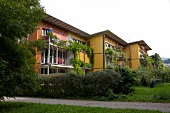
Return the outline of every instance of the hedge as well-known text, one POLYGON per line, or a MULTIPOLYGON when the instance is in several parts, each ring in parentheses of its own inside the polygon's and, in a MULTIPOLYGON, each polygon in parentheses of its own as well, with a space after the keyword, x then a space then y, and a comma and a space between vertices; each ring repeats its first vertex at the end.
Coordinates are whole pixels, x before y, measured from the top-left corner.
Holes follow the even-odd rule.
POLYGON ((41 89, 37 92, 36 93, 30 92, 24 92, 26 93, 22 95, 25 96, 34 96, 39 97, 58 98, 70 98, 68 97, 75 98, 73 97, 78 98, 76 97, 83 98, 92 98, 96 96, 101 97, 99 96, 103 96, 107 97, 108 95, 108 91, 113 91, 110 93, 119 94, 127 94, 132 92, 133 91, 131 85, 128 84, 127 78, 123 77, 118 73, 112 70, 106 70, 102 71, 94 72, 89 73, 84 76, 79 75, 74 73, 70 73, 57 75, 59 74, 53 75, 39 75, 39 79, 38 81, 40 85, 41 89))

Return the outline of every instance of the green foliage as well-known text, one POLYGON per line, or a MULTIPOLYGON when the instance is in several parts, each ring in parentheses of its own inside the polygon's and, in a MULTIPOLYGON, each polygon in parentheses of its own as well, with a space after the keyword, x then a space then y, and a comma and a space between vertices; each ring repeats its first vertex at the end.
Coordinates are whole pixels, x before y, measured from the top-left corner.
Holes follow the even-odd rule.
POLYGON ((137 77, 139 85, 144 86, 150 86, 151 80, 153 78, 154 78, 152 70, 150 67, 140 67, 137 71, 136 69, 137 77))
POLYGON ((110 108, 96 107, 79 106, 63 105, 52 105, 48 104, 32 103, 22 103, 17 102, 13 103, 9 102, 1 102, 0 105, 0 109, 1 109, 0 113, 30 113, 32 112, 37 113, 41 113, 45 111, 47 113, 123 113, 121 112, 126 113, 161 113, 160 111, 144 110, 127 109, 114 109, 110 108))
POLYGON ((153 95, 153 99, 154 98, 157 100, 170 100, 170 98, 169 91, 164 91, 158 94, 153 95))
POLYGON ((36 82, 37 76, 34 68, 35 60, 34 56, 36 52, 34 48, 32 47, 38 47, 38 49, 41 49, 42 44, 43 46, 43 41, 38 40, 29 44, 23 41, 22 43, 18 44, 17 43, 18 38, 21 39, 25 39, 22 37, 27 37, 28 32, 30 34, 37 29, 38 23, 41 21, 44 14, 44 8, 40 5, 39 0, 7 0, 1 0, 0 5, 0 12, 1 10, 0 17, 0 27, 1 25, 0 34, 0 68, 0 76, 0 97, 2 100, 3 96, 5 96, 9 97, 13 97, 20 93, 21 93, 26 90, 32 90, 34 91, 38 89, 38 85, 36 82))
POLYGON ((22 93, 23 90, 35 90, 38 88, 38 84, 36 82, 36 73, 35 73, 33 64, 35 64, 35 59, 33 54, 29 49, 28 47, 23 45, 23 46, 11 42, 11 40, 3 38, 2 38, 0 42, 0 63, 1 67, 0 70, 1 74, 0 79, 0 97, 2 98, 3 96, 12 97, 16 96, 17 94, 22 93))
POLYGON ((162 60, 161 61, 161 56, 160 58, 159 54, 155 53, 156 54, 151 56, 151 57, 153 61, 153 66, 155 69, 164 70, 165 68, 165 66, 162 60))
POLYGON ((161 79, 163 83, 170 83, 170 67, 165 68, 164 70, 156 69, 153 71, 154 76, 158 79, 161 79))
POLYGON ((128 94, 134 91, 135 90, 131 87, 137 84, 136 83, 135 79, 137 75, 136 76, 136 72, 132 71, 130 68, 126 67, 121 67, 121 66, 117 68, 116 69, 115 71, 119 73, 120 73, 121 77, 122 77, 122 81, 119 87, 121 87, 120 91, 121 89, 121 92, 124 92, 124 94, 128 94))
MULTIPOLYGON (((63 49, 70 51, 72 51, 74 56, 71 60, 71 64, 72 62, 75 70, 76 71, 78 71, 76 72, 82 75, 84 75, 84 73, 82 69, 81 68, 81 67, 86 68, 92 68, 94 64, 94 55, 93 51, 95 51, 89 46, 84 45, 70 41, 64 41, 62 40, 58 43, 53 43, 55 44, 63 49), (79 52, 83 52, 89 55, 90 59, 90 63, 89 64, 84 62, 80 60, 79 61, 78 54, 79 52)), ((56 39, 58 38, 52 35, 54 34, 49 34, 50 37, 56 39)))
POLYGON ((109 48, 107 48, 105 52, 105 54, 113 55, 114 52, 113 49, 109 48))
POLYGON ((14 40, 17 38, 27 37, 27 34, 30 33, 31 33, 36 30, 39 23, 42 19, 44 14, 44 9, 40 4, 40 0, 1 0, 0 5, 0 12, 1 10, 0 17, 0 27, 1 25, 0 34, 4 37, 12 39, 10 40, 14 40))
POLYGON ((105 71, 93 72, 89 73, 84 76, 82 76, 76 72, 70 72, 66 74, 59 75, 59 74, 48 75, 40 75, 39 78, 39 84, 41 84, 41 91, 40 89, 37 93, 29 92, 25 92, 24 96, 36 96, 41 97, 60 98, 78 98, 76 97, 83 98, 93 98, 98 97, 96 98, 107 97, 104 99, 114 99, 123 98, 123 95, 121 96, 120 94, 128 94, 132 92, 133 90, 128 82, 129 78, 121 77, 122 76, 118 73, 112 70, 103 70, 105 71), (112 93, 109 94, 109 93, 110 89, 112 93))
POLYGON ((123 50, 123 47, 121 46, 118 46, 114 47, 114 49, 108 48, 107 48, 105 52, 106 56, 106 61, 107 63, 110 62, 110 65, 107 65, 107 68, 110 69, 114 69, 120 66, 126 66, 129 60, 128 56, 127 55, 123 50))
POLYGON ((151 69, 153 61, 154 60, 150 59, 152 58, 147 55, 143 55, 141 59, 140 60, 141 67, 150 67, 151 69))
POLYGON ((43 50, 44 49, 46 45, 45 41, 40 38, 32 42, 26 41, 28 42, 24 44, 28 44, 26 45, 30 47, 30 48, 35 47, 39 50, 43 50))
POLYGON ((126 98, 123 98, 118 101, 124 101, 139 102, 155 102, 166 103, 164 102, 169 103, 170 101, 169 97, 170 91, 170 90, 166 90, 169 89, 170 89, 170 84, 168 83, 163 83, 165 84, 160 84, 155 86, 154 88, 146 87, 134 87, 134 93, 130 95, 126 95, 126 98))

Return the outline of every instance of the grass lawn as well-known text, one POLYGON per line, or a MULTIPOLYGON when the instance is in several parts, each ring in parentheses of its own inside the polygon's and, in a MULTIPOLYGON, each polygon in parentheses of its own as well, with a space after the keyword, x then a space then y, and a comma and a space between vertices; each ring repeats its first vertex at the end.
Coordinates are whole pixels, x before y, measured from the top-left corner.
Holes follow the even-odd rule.
POLYGON ((55 105, 43 104, 27 103, 11 102, 0 102, 0 113, 162 113, 158 111, 145 110, 141 110, 127 109, 115 109, 107 108, 91 107, 86 107, 76 106, 60 105, 55 105))
POLYGON ((135 89, 134 94, 130 95, 129 95, 124 99, 120 99, 120 101, 131 101, 135 102, 133 101, 140 102, 166 102, 170 103, 170 83, 165 83, 167 84, 160 84, 155 87, 156 88, 142 87, 135 87, 135 89))

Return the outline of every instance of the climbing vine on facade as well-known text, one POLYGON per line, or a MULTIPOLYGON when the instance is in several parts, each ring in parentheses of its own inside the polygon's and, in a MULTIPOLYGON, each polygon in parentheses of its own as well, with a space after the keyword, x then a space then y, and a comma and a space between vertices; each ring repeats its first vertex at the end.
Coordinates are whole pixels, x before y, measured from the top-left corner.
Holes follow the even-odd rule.
POLYGON ((49 33, 48 36, 50 36, 53 41, 54 39, 54 44, 61 48, 66 50, 68 51, 72 51, 74 56, 71 60, 71 64, 72 63, 74 68, 76 72, 82 75, 84 74, 83 70, 80 68, 92 68, 94 64, 94 56, 93 49, 89 46, 84 45, 74 42, 70 40, 68 41, 60 40, 55 36, 51 33, 49 33), (78 54, 79 52, 83 52, 84 54, 88 54, 88 55, 90 59, 90 63, 86 63, 80 60, 79 61, 78 54))
POLYGON ((121 46, 116 46, 112 49, 113 48, 107 48, 105 52, 106 56, 106 60, 107 68, 113 69, 119 66, 126 66, 129 60, 128 56, 127 55, 123 50, 123 47, 121 46))

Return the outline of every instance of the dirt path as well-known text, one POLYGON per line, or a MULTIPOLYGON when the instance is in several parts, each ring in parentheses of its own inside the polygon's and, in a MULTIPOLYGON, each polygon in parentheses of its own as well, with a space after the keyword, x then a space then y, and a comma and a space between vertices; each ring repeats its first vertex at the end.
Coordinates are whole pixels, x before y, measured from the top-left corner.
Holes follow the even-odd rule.
POLYGON ((16 99, 11 99, 7 100, 6 98, 6 101, 17 102, 30 102, 37 103, 54 104, 58 104, 69 105, 86 106, 98 107, 115 108, 121 108, 126 109, 124 108, 135 109, 152 110, 158 110, 164 112, 170 112, 170 103, 156 103, 140 102, 114 102, 98 101, 92 101, 76 100, 72 100, 58 99, 54 99, 38 98, 28 98, 20 97, 16 97, 16 99))

